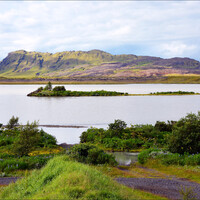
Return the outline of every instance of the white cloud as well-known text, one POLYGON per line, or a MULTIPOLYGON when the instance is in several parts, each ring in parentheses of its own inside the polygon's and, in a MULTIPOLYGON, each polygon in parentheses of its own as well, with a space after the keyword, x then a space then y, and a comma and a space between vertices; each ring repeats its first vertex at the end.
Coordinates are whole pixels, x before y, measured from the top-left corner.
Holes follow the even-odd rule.
POLYGON ((103 50, 110 49, 119 46, 131 46, 137 45, 150 50, 148 55, 167 56, 187 55, 196 56, 199 49, 197 48, 193 38, 199 37, 200 31, 200 2, 190 2, 186 1, 176 2, 157 2, 123 1, 113 1, 109 2, 105 1, 60 1, 56 2, 52 1, 33 1, 17 2, 10 1, 6 2, 0 2, 0 39, 1 53, 0 57, 5 57, 8 52, 19 49, 54 52, 68 50, 86 50, 100 48, 103 50), (155 48, 160 46, 161 50, 155 48))
POLYGON ((166 57, 177 57, 181 56, 179 57, 187 56, 198 49, 196 45, 189 45, 178 41, 174 41, 174 42, 164 44, 160 46, 160 49, 166 57))

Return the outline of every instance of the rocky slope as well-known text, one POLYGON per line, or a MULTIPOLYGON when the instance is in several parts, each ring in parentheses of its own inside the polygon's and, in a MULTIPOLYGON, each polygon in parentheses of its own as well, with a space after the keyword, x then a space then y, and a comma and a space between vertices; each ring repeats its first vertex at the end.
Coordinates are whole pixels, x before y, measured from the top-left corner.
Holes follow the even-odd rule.
POLYGON ((57 79, 80 80, 154 80, 168 76, 181 75, 193 76, 200 75, 200 62, 189 58, 179 58, 163 59, 158 57, 127 55, 113 55, 99 50, 83 51, 66 51, 53 54, 49 53, 29 52, 22 50, 9 53, 7 57, 0 62, 0 77, 13 78, 31 78, 33 79, 38 78, 49 79, 47 78, 57 79))

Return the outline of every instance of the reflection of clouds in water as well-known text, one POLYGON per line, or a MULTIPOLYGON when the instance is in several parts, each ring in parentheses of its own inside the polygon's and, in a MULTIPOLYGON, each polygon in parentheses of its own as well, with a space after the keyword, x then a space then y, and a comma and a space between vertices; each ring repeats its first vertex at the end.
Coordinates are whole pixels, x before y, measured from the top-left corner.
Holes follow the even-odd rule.
POLYGON ((63 143, 72 144, 76 144, 80 142, 80 137, 81 133, 87 130, 87 128, 49 128, 43 127, 42 129, 46 132, 56 137, 58 145, 59 144, 63 143))
POLYGON ((119 165, 131 165, 129 164, 133 163, 137 161, 138 153, 134 153, 120 152, 113 152, 115 153, 110 153, 112 154, 116 157, 115 158, 119 165))
MULTIPOLYGON (((124 121, 128 124, 142 124, 151 123, 153 124, 157 121, 177 120, 184 116, 188 113, 192 112, 196 113, 199 109, 200 96, 196 95, 190 96, 135 96, 113 97, 64 97, 56 98, 52 97, 50 98, 46 97, 42 98, 36 97, 27 97, 26 94, 36 89, 42 85, 0 85, 0 103, 1 117, 0 122, 6 124, 13 115, 19 117, 20 123, 25 124, 28 120, 31 122, 38 119, 40 124, 71 125, 81 125, 107 128, 107 124, 113 123, 115 119, 120 119, 124 121)), ((200 84, 182 84, 178 85, 174 84, 125 84, 123 85, 66 85, 66 89, 81 90, 86 90, 109 89, 119 91, 127 91, 130 93, 145 93, 145 91, 153 92, 154 91, 184 90, 191 91, 200 91, 200 84)))

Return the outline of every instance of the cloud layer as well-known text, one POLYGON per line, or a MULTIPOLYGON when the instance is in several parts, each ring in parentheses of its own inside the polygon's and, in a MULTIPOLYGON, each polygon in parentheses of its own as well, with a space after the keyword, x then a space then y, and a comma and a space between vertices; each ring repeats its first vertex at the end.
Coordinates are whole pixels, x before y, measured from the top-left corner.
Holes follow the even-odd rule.
POLYGON ((10 51, 21 49, 32 51, 53 52, 69 50, 82 50, 101 49, 115 54, 126 53, 130 53, 138 55, 148 55, 164 57, 175 57, 177 56, 194 58, 200 61, 200 2, 196 1, 175 1, 161 2, 153 1, 147 2, 141 1, 113 1, 109 2, 105 1, 60 1, 56 2, 50 1, 24 1, 9 2, 0 1, 0 58, 4 58, 10 51))

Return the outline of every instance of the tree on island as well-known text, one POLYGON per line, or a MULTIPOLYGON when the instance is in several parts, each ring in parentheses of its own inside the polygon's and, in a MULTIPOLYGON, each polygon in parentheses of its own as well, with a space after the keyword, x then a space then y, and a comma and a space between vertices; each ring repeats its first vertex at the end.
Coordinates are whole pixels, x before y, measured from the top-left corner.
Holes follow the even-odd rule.
POLYGON ((44 89, 47 90, 51 91, 52 89, 52 83, 49 81, 45 87, 44 89))

